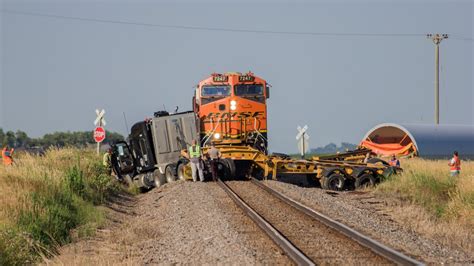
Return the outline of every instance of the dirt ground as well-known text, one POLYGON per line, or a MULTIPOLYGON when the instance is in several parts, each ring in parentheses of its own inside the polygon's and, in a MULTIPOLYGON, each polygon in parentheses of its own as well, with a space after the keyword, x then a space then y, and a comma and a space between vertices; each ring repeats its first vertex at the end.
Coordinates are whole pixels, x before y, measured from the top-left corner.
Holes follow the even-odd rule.
POLYGON ((289 260, 260 230, 232 201, 216 183, 209 183, 175 182, 153 190, 134 199, 125 197, 119 198, 109 206, 107 213, 109 222, 104 228, 100 229, 95 237, 77 242, 63 247, 60 255, 45 263, 56 265, 113 265, 166 264, 291 264, 289 260))

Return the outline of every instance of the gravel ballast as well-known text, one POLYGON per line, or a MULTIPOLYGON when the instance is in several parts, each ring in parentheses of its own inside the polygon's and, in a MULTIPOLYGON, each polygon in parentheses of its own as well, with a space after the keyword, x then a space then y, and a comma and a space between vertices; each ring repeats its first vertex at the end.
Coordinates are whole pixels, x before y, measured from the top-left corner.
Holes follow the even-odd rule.
POLYGON ((474 254, 469 254, 461 250, 451 248, 444 245, 433 239, 424 236, 416 232, 403 224, 396 222, 391 213, 390 208, 384 200, 378 198, 369 192, 340 192, 326 191, 318 188, 299 186, 292 184, 269 180, 264 182, 266 185, 336 220, 355 229, 364 234, 384 244, 402 252, 414 258, 430 263, 438 264, 442 263, 451 264, 455 263, 468 264, 474 262, 474 254))
POLYGON ((248 181, 232 181, 227 183, 234 192, 271 224, 300 250, 308 257, 318 265, 362 265, 383 265, 392 264, 387 260, 374 253, 369 249, 362 246, 356 242, 335 230, 316 220, 287 204, 263 189, 248 181))

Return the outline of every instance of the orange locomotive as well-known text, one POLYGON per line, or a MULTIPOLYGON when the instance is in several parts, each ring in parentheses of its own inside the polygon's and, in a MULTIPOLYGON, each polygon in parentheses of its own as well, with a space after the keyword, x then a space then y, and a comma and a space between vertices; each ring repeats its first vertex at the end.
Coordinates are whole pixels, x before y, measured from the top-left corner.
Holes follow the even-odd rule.
POLYGON ((218 74, 214 73, 209 77, 201 81, 197 86, 193 100, 193 109, 200 121, 200 131, 201 144, 205 146, 213 142, 217 144, 236 145, 248 145, 267 153, 267 115, 266 102, 269 97, 269 86, 265 80, 256 76, 250 72, 244 74, 233 72, 232 73, 218 74))

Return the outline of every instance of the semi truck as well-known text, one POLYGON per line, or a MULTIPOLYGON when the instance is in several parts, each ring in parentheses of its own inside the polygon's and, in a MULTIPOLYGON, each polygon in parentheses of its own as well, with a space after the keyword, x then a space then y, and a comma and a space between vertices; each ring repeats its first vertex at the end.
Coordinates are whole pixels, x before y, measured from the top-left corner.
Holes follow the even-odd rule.
POLYGON ((166 182, 174 181, 177 175, 177 169, 179 164, 187 161, 180 161, 180 157, 181 151, 185 149, 193 139, 197 139, 197 127, 195 115, 192 111, 173 114, 171 115, 165 111, 154 112, 154 117, 134 124, 128 137, 128 142, 123 141, 113 144, 113 154, 116 158, 117 165, 113 167, 118 170, 118 174, 124 178, 129 182, 133 182, 143 189, 149 189, 155 186, 159 186, 166 182))

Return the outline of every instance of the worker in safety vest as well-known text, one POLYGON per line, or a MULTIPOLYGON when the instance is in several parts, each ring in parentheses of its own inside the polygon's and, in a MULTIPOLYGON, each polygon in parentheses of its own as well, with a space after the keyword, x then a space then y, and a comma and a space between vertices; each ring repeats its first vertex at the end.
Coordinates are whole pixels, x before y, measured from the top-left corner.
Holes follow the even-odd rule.
POLYGON ((112 149, 108 149, 108 150, 103 156, 103 166, 107 168, 108 174, 111 175, 112 173, 112 162, 111 164, 112 149))
POLYGON ((2 156, 3 164, 6 165, 12 165, 14 161, 13 160, 13 156, 14 148, 11 149, 10 150, 8 146, 7 146, 2 149, 2 156))
POLYGON ((453 157, 449 163, 447 164, 450 166, 450 170, 451 176, 457 176, 460 174, 461 166, 461 162, 459 158, 457 150, 453 152, 453 157))
POLYGON ((192 145, 188 147, 188 155, 190 160, 192 172, 192 177, 194 182, 198 181, 197 180, 196 171, 198 171, 200 181, 203 182, 204 180, 203 168, 202 161, 202 153, 200 145, 198 145, 196 140, 192 140, 192 145))
POLYGON ((393 154, 391 160, 389 161, 389 165, 392 166, 400 167, 400 161, 396 158, 395 154, 393 154))

